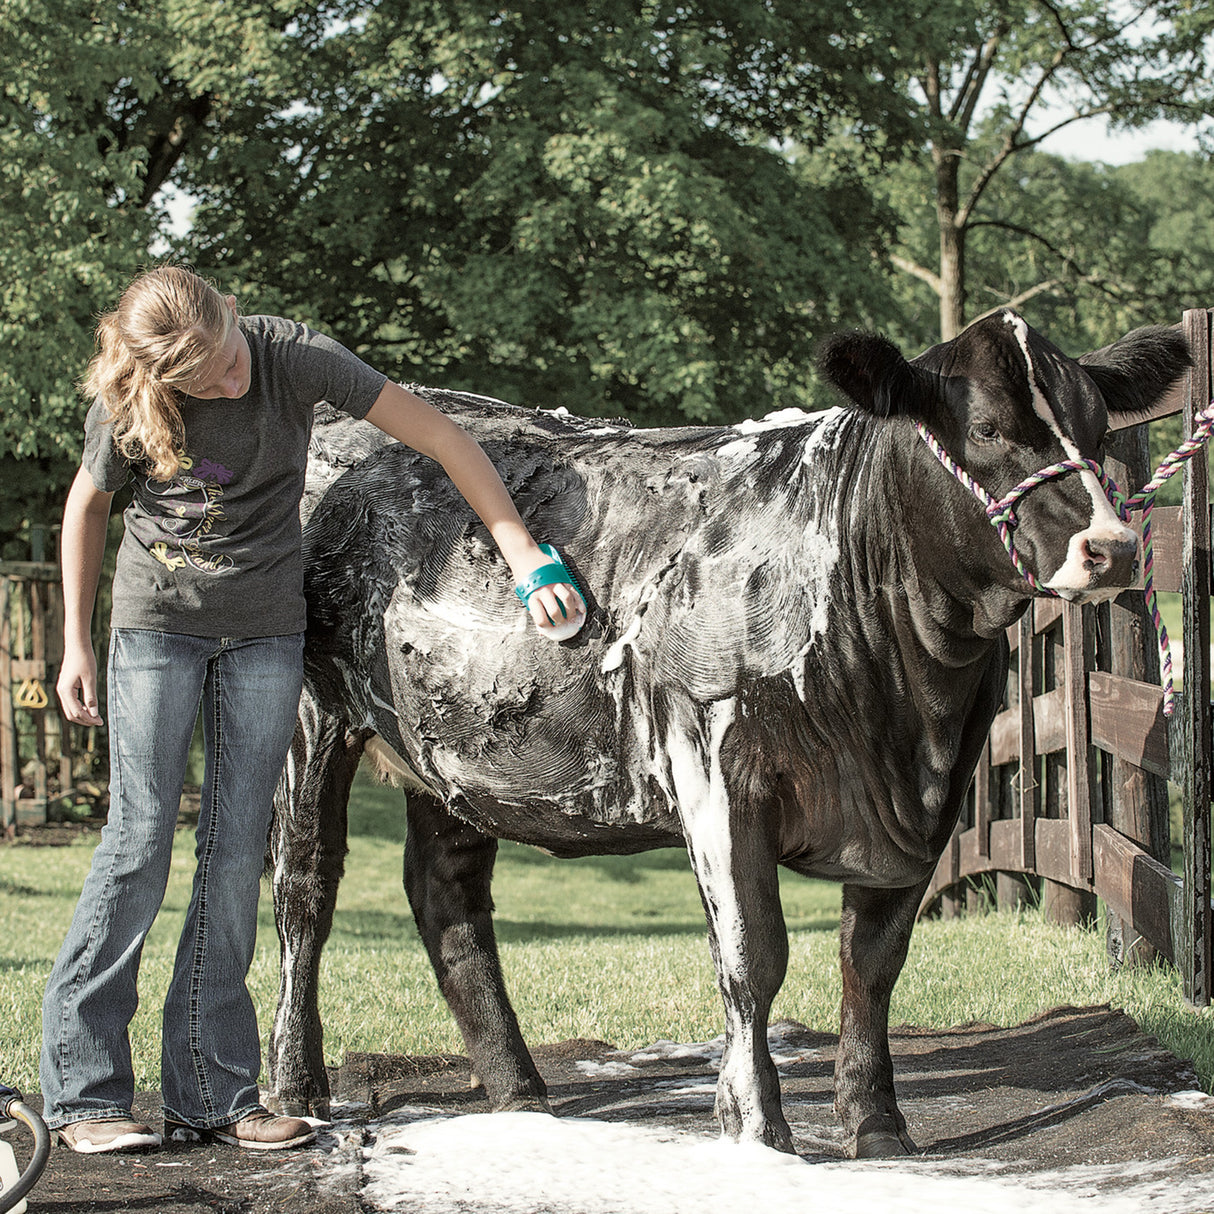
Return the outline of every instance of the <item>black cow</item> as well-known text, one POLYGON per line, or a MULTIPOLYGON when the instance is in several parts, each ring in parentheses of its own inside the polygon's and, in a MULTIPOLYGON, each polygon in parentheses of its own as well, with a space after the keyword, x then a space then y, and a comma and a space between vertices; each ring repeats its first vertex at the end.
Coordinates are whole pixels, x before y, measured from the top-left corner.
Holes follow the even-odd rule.
MULTIPOLYGON (((888 1007, 925 886, 953 828, 1006 679, 1006 630, 1033 597, 972 492, 943 468, 912 423, 921 421, 977 483, 998 498, 1047 464, 1098 454, 1107 428, 1150 413, 1189 364, 1183 338, 1172 329, 1143 329, 1081 363, 1066 357, 1012 312, 999 312, 909 362, 879 336, 844 334, 825 344, 820 369, 849 399, 847 407, 817 414, 787 413, 730 427, 642 430, 446 392, 427 393, 484 445, 535 533, 564 552, 587 597, 591 618, 576 639, 558 646, 538 635, 516 603, 509 573, 485 531, 435 464, 368 427, 322 410, 315 425, 303 511, 309 611, 306 688, 296 742, 285 771, 273 841, 275 899, 283 953, 282 993, 269 1054, 277 1100, 287 1112, 327 1110, 316 975, 343 865, 346 799, 361 750, 374 735, 394 754, 408 786, 405 886, 423 940, 492 1108, 546 1108, 545 1089, 520 1035, 497 962, 489 893, 497 839, 520 840, 561 856, 625 853, 685 843, 704 903, 727 1026, 715 1108, 725 1134, 793 1149, 766 1040, 769 1008, 786 972, 787 940, 777 889, 777 866, 843 883, 841 1036, 835 1075, 836 1107, 858 1157, 913 1150, 895 1095, 887 1035, 888 1007)), ((1139 538, 1120 523, 1092 472, 1078 469, 1036 488, 1017 505, 1016 550, 1027 572, 1055 594, 1083 603, 1109 598, 1138 580, 1139 538)))

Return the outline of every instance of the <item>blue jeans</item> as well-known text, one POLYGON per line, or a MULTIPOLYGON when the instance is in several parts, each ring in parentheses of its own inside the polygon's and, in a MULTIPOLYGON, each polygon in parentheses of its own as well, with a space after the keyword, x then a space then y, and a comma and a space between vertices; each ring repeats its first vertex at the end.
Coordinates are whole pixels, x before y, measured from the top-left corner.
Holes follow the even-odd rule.
POLYGON ((108 703, 111 775, 109 815, 64 944, 51 973, 44 999, 41 1081, 46 1121, 51 1127, 129 1113, 135 1089, 127 1029, 137 1007, 136 982, 142 947, 165 894, 180 796, 197 712, 202 705, 206 756, 192 893, 163 1015, 162 1087, 165 1115, 205 1129, 238 1120, 259 1106, 260 1037, 245 981, 255 946, 258 900, 273 799, 295 725, 302 680, 302 635, 232 640, 118 628, 110 637, 108 703))

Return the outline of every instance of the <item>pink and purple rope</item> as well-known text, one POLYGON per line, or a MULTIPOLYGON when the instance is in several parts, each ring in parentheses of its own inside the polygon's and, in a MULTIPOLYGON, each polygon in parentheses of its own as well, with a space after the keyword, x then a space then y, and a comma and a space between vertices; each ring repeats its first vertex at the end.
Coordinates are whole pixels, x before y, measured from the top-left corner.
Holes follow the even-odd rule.
POLYGON ((1174 710, 1175 696, 1170 642, 1159 607, 1153 576, 1154 563, 1152 519, 1156 493, 1176 471, 1208 442, 1214 430, 1214 405, 1195 415, 1193 435, 1162 460, 1152 479, 1140 490, 1128 498, 1098 462, 1086 459, 1060 461, 1026 478, 1001 499, 996 499, 956 463, 926 426, 916 421, 916 430, 940 463, 981 502, 1015 568, 1036 592, 1057 596, 1057 592, 1040 585, 1035 576, 1025 565, 1014 544, 1015 507, 1022 497, 1041 484, 1072 471, 1089 471, 1098 479, 1107 498, 1124 523, 1129 523, 1130 514, 1141 511, 1143 518, 1142 532, 1145 598, 1157 635, 1160 656, 1164 716, 1171 716, 1174 710))

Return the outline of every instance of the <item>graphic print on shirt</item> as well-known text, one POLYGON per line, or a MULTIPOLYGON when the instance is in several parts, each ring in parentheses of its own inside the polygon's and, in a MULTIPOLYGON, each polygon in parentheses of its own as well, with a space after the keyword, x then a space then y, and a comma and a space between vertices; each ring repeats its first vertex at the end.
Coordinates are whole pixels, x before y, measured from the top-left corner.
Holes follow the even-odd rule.
POLYGON ((233 561, 229 555, 207 553, 201 543, 225 517, 223 506, 224 486, 232 480, 234 473, 221 464, 206 458, 196 460, 182 453, 179 474, 167 482, 146 479, 144 500, 150 517, 135 526, 136 533, 154 558, 172 571, 187 566, 204 573, 216 573, 232 567, 233 561))

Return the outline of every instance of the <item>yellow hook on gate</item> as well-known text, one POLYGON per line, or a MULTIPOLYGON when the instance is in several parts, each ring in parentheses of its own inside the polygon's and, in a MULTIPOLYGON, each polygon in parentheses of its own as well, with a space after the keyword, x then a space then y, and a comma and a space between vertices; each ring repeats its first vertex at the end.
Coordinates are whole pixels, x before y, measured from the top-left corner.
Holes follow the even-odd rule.
POLYGON ((41 681, 35 678, 23 680, 19 685, 14 697, 14 703, 16 707, 33 710, 39 710, 47 707, 49 700, 46 690, 41 681))

